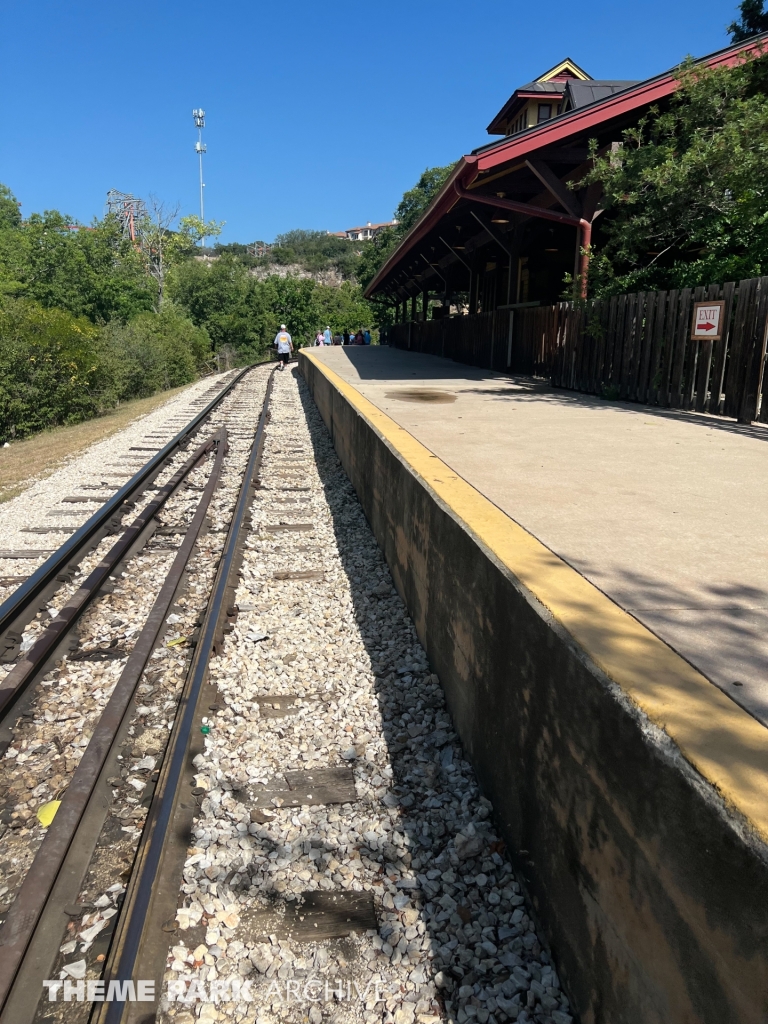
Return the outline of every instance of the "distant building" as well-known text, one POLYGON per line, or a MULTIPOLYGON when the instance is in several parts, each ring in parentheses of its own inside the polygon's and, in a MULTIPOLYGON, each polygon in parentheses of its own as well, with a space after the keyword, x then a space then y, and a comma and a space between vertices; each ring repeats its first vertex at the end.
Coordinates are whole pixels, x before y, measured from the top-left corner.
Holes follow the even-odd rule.
POLYGON ((534 81, 520 87, 516 90, 487 127, 488 134, 510 136, 543 123, 562 113, 577 109, 595 101, 600 100, 635 85, 636 81, 594 80, 568 57, 534 81))
POLYGON ((373 224, 369 222, 364 226, 351 228, 341 232, 333 233, 338 237, 342 237, 351 240, 360 241, 370 239, 374 237, 385 228, 397 226, 398 220, 393 221, 373 224))

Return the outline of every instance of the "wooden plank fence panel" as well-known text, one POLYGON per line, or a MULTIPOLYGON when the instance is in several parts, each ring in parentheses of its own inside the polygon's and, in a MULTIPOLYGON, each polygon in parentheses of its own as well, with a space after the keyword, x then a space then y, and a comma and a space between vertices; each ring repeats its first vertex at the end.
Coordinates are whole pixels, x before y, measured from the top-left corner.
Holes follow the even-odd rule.
POLYGON ((658 294, 654 292, 648 292, 646 297, 642 337, 637 360, 637 372, 635 382, 634 397, 638 402, 645 403, 648 399, 649 377, 649 370, 651 358, 658 294))
POLYGON ((633 401, 637 400, 638 381, 639 379, 646 314, 646 292, 638 292, 634 326, 632 334, 632 351, 627 379, 627 399, 633 401))
POLYGON ((624 295, 617 296, 616 318, 610 353, 610 365, 606 367, 606 383, 615 388, 620 386, 621 367, 626 327, 627 302, 630 296, 624 295))
POLYGON ((669 404, 671 408, 680 408, 682 400, 683 373, 687 351, 688 337, 690 333, 689 312, 690 314, 692 289, 683 287, 680 291, 676 328, 675 332, 669 404))
POLYGON ((634 293, 627 296, 624 330, 622 332, 622 344, 619 364, 617 386, 619 390, 619 395, 623 400, 628 397, 635 328, 637 318, 638 294, 634 293))
POLYGON ((668 293, 668 297, 664 330, 660 379, 658 391, 658 404, 663 407, 668 407, 670 403, 670 382, 672 367, 672 358, 677 321, 679 298, 679 290, 673 289, 668 293))
POLYGON ((582 321, 581 335, 584 348, 584 356, 582 361, 583 369, 583 390, 589 393, 594 392, 594 367, 598 342, 598 337, 595 332, 602 316, 604 303, 598 300, 585 306, 582 321))
POLYGON ((660 290, 657 294, 655 305, 654 321, 649 363, 647 401, 651 404, 657 404, 659 400, 663 366, 665 329, 668 306, 668 293, 660 290))
POLYGON ((609 301, 608 325, 601 353, 601 358, 597 378, 597 392, 601 393, 610 380, 612 360, 615 336, 617 329, 617 323, 619 315, 619 296, 612 296, 609 301))
POLYGON ((596 335, 591 370, 591 392, 599 394, 601 390, 608 332, 611 307, 611 300, 600 303, 598 321, 595 325, 596 335))
POLYGON ((581 391, 583 390, 582 382, 583 378, 582 369, 584 350, 582 307, 569 302, 563 304, 567 317, 567 332, 570 355, 571 374, 574 389, 581 391))
POLYGON ((572 344, 574 356, 574 370, 576 381, 576 385, 581 391, 585 390, 585 376, 583 368, 585 350, 584 337, 585 315, 586 311, 583 305, 571 308, 571 331, 573 340, 572 344))
POLYGON ((576 385, 580 391, 585 390, 584 360, 586 348, 584 334, 586 308, 582 304, 571 308, 571 329, 573 341, 574 361, 574 370, 576 385))
POLYGON ((750 307, 755 298, 757 281, 753 279, 739 281, 731 344, 728 353, 725 381, 725 391, 724 412, 725 416, 737 416, 740 398, 743 390, 744 378, 743 368, 745 355, 747 323, 750 307))
POLYGON ((577 385, 579 390, 587 392, 591 390, 591 370, 592 338, 588 332, 590 309, 586 304, 580 310, 577 341, 578 348, 577 369, 577 385))
POLYGON ((768 314, 768 277, 758 279, 755 292, 755 301, 750 311, 747 341, 744 352, 743 385, 739 402, 737 416, 740 422, 749 423, 757 418, 760 392, 762 387, 766 352, 766 318, 768 314))

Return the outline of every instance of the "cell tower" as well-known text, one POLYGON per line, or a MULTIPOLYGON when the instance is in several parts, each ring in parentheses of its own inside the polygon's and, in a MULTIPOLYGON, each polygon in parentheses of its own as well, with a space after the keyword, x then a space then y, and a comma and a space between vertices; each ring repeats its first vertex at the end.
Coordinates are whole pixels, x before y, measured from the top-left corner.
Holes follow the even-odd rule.
POLYGON ((124 238, 128 238, 132 242, 136 242, 141 222, 147 215, 146 205, 144 201, 132 195, 113 189, 107 192, 107 214, 113 214, 118 218, 124 238))
MULTIPOLYGON (((195 150, 198 154, 199 160, 200 204, 200 218, 204 224, 204 188, 205 186, 203 178, 203 154, 207 151, 207 147, 202 140, 202 130, 205 126, 205 111, 202 109, 194 109, 192 112, 195 124, 198 130, 198 140, 195 145, 195 150)), ((200 242, 204 247, 204 237, 200 242)))

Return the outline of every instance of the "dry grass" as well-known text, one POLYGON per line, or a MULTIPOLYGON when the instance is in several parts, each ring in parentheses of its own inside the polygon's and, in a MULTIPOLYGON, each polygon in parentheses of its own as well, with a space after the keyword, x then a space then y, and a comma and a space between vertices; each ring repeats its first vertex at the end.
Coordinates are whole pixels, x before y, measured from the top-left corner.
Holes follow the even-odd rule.
POLYGON ((56 428, 12 444, 9 449, 0 448, 0 503, 8 501, 24 490, 35 480, 49 475, 70 458, 95 443, 124 428, 134 420, 152 411, 185 389, 181 387, 147 398, 128 402, 98 418, 76 425, 56 428))

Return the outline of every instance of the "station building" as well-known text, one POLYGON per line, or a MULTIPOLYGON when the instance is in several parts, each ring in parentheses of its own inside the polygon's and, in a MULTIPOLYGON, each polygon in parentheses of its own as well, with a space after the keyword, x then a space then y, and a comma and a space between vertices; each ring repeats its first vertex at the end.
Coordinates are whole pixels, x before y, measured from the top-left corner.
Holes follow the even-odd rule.
MULTIPOLYGON (((625 130, 635 125, 653 104, 664 105, 678 87, 677 68, 643 81, 596 80, 568 57, 535 80, 516 89, 486 128, 489 134, 504 136, 465 155, 457 163, 439 194, 371 281, 364 294, 386 296, 398 309, 398 322, 457 314, 471 314, 556 302, 564 294, 566 273, 578 278, 586 295, 588 256, 593 229, 601 213, 602 186, 572 187, 583 180, 591 167, 590 144, 601 155, 619 148, 625 130)), ((698 66, 713 67, 731 64, 766 44, 765 34, 699 59, 698 66)))

